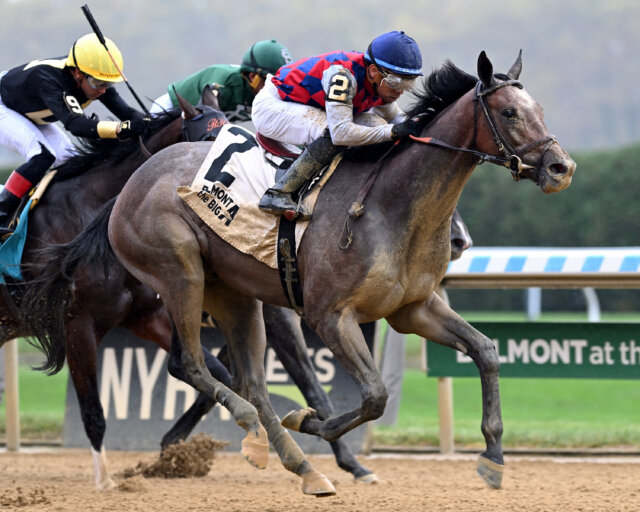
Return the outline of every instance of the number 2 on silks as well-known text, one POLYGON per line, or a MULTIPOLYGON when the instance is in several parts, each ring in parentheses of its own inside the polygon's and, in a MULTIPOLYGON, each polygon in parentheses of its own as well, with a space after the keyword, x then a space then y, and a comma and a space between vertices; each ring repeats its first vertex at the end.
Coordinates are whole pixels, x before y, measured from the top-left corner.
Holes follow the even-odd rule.
POLYGON ((70 111, 74 113, 82 115, 83 111, 82 107, 78 101, 74 96, 69 95, 65 95, 64 100, 70 111))
POLYGON ((331 77, 330 85, 327 97, 328 100, 340 102, 347 102, 350 85, 349 78, 345 74, 341 73, 337 73, 331 77))

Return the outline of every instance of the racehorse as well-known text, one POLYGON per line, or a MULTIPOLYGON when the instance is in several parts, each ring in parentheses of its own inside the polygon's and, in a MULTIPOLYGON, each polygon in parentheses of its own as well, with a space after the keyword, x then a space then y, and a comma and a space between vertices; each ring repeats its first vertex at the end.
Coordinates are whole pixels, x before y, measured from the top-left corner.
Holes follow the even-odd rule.
MULTIPOLYGON (((545 194, 568 188, 576 165, 545 127, 540 105, 525 91, 518 79, 521 69, 520 55, 507 74, 493 74, 493 66, 483 51, 477 60, 479 80, 448 63, 425 79, 424 90, 409 115, 435 112, 435 119, 425 125, 420 138, 391 147, 375 174, 361 152, 348 153, 324 187, 298 251, 299 267, 305 300, 306 320, 361 388, 361 408, 322 421, 311 409, 295 412, 282 419, 285 426, 332 441, 361 424, 382 415, 387 395, 358 325, 384 317, 397 332, 414 333, 468 354, 478 367, 482 386, 483 414, 481 427, 487 445, 478 462, 478 473, 490 487, 500 488, 503 468, 502 427, 499 393, 499 359, 492 342, 452 311, 434 291, 444 275, 449 258, 448 240, 452 211, 471 172, 481 160, 508 166, 514 178, 534 181, 545 194), (358 214, 348 217, 354 198, 359 198, 358 214)), ((138 279, 160 293, 172 317, 173 341, 180 345, 182 365, 190 384, 222 403, 247 433, 243 446, 243 454, 256 465, 265 464, 268 451, 266 432, 287 469, 302 477, 304 493, 331 494, 334 487, 313 468, 279 422, 269 403, 263 368, 265 334, 260 301, 279 306, 288 306, 277 271, 237 250, 213 233, 178 196, 177 187, 190 184, 210 148, 210 143, 184 143, 167 148, 144 163, 127 183, 109 215, 108 238, 120 262, 138 279), (228 342, 234 386, 254 407, 211 376, 204 365, 199 336, 202 309, 214 317, 228 342)), ((95 243, 107 243, 106 231, 95 243)))

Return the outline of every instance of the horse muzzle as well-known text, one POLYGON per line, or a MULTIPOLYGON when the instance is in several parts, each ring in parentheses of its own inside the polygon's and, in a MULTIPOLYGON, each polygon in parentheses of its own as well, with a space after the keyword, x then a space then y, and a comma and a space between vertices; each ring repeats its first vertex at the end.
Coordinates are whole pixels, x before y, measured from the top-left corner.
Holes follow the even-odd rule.
POLYGON ((552 162, 546 163, 546 157, 544 166, 539 173, 538 183, 542 191, 546 194, 559 192, 569 187, 572 181, 572 177, 576 168, 576 164, 569 156, 562 158, 549 158, 552 162))

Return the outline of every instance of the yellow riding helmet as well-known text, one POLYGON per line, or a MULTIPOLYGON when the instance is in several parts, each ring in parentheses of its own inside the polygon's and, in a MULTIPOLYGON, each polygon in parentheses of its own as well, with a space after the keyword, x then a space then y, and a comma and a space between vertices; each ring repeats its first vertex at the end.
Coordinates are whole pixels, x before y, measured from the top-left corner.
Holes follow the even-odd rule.
POLYGON ((86 74, 91 76, 98 80, 109 82, 121 82, 123 78, 118 69, 123 70, 123 61, 122 54, 113 41, 105 37, 106 44, 117 65, 115 65, 105 48, 94 33, 80 37, 70 49, 66 65, 70 67, 76 67, 86 74))

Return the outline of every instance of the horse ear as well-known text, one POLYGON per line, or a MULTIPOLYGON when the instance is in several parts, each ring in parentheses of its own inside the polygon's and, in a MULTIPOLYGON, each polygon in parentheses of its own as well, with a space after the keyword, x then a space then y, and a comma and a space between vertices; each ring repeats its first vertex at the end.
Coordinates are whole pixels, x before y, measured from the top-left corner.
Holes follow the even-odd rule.
POLYGON ((216 92, 214 92, 208 83, 204 88, 202 92, 202 103, 211 107, 217 110, 220 110, 219 104, 217 98, 216 92))
POLYGON ((522 53, 522 49, 520 49, 519 54, 515 62, 511 67, 507 74, 510 78, 514 80, 518 80, 519 77, 522 69, 522 59, 521 61, 522 53))
POLYGON ((183 117, 186 119, 191 119, 195 117, 201 113, 193 107, 189 102, 178 93, 175 88, 173 89, 183 113, 183 117))
POLYGON ((479 54, 477 66, 478 70, 478 75, 480 79, 486 88, 491 87, 495 82, 493 75, 493 66, 491 62, 484 51, 479 54))

